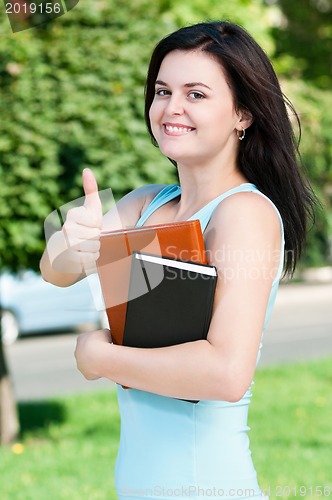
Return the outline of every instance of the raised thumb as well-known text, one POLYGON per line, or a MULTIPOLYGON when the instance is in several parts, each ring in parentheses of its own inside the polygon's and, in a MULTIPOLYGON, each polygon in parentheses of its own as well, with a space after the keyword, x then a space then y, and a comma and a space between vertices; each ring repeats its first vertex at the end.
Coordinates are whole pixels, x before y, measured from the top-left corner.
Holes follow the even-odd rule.
POLYGON ((84 206, 89 209, 92 209, 98 212, 102 213, 102 207, 101 202, 98 191, 98 185, 95 177, 93 172, 89 168, 85 168, 82 173, 82 180, 85 197, 84 206))

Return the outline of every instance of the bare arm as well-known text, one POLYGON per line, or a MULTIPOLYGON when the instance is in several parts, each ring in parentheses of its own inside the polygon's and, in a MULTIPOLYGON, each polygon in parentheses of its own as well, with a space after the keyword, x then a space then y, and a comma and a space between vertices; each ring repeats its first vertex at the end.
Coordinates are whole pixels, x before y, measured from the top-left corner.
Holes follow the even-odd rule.
POLYGON ((67 217, 61 231, 56 232, 49 240, 40 262, 41 274, 45 280, 59 286, 68 286, 96 271, 96 261, 99 256, 101 229, 113 230, 135 225, 144 207, 161 188, 161 185, 152 185, 139 188, 124 197, 103 217, 101 202, 99 198, 97 183, 92 172, 87 168, 83 173, 83 186, 85 194, 85 201, 83 206, 74 208, 68 211, 67 217))
POLYGON ((271 286, 277 270, 280 252, 280 223, 275 211, 268 201, 253 193, 240 193, 225 200, 218 208, 212 218, 206 238, 206 246, 210 263, 217 267, 219 275, 213 314, 207 340, 193 342, 159 349, 138 349, 110 344, 110 333, 106 330, 81 336, 76 351, 78 367, 88 379, 105 377, 123 385, 167 396, 188 399, 215 399, 235 401, 240 399, 250 385, 255 369, 257 354, 271 286))

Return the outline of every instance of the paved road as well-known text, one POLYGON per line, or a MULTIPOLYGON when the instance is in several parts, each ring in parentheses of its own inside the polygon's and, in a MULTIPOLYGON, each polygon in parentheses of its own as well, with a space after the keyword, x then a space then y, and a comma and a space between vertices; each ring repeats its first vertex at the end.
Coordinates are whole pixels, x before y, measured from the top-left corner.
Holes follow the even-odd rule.
MULTIPOLYGON (((312 359, 332 355, 332 282, 331 284, 309 285, 290 284, 281 286, 279 292, 268 330, 265 335, 260 366, 303 359, 312 359)), ((89 382, 84 379, 77 370, 73 354, 76 336, 71 334, 34 337, 22 339, 12 346, 6 348, 7 358, 11 371, 16 395, 18 400, 26 400, 39 399, 64 394, 93 390, 103 387, 113 388, 112 382, 104 380, 89 382)))
POLYGON ((327 356, 332 356, 332 283, 322 285, 306 284, 308 285, 294 284, 284 285, 280 287, 270 323, 265 335, 260 366, 289 362, 296 360, 317 359, 327 356))

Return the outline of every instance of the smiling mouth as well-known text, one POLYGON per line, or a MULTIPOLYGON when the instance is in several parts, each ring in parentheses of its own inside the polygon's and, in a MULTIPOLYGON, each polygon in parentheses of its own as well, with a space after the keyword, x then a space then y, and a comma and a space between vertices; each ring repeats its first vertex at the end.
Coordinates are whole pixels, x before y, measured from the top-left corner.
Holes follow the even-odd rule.
POLYGON ((182 126, 174 126, 166 124, 164 124, 164 129, 167 135, 185 135, 190 132, 194 130, 195 130, 195 128, 182 126))

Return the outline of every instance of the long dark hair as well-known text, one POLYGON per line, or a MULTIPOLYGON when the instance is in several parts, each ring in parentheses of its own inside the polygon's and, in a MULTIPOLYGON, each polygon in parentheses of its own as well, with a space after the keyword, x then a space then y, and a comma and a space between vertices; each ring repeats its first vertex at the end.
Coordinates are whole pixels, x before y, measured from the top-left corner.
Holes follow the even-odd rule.
POLYGON ((241 141, 238 156, 238 167, 244 176, 275 203, 283 220, 285 236, 285 274, 293 275, 297 261, 301 254, 305 245, 308 217, 314 218, 314 207, 316 199, 307 180, 300 172, 297 162, 300 158, 298 146, 288 114, 287 106, 300 128, 299 119, 292 105, 282 92, 276 74, 265 52, 243 28, 230 22, 206 22, 182 28, 161 40, 156 47, 151 58, 145 90, 145 120, 154 145, 156 142, 150 126, 149 111, 155 95, 155 82, 162 62, 166 55, 174 50, 188 51, 198 49, 209 54, 221 64, 233 94, 236 110, 249 111, 253 117, 253 123, 246 131, 245 139, 241 141))

